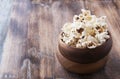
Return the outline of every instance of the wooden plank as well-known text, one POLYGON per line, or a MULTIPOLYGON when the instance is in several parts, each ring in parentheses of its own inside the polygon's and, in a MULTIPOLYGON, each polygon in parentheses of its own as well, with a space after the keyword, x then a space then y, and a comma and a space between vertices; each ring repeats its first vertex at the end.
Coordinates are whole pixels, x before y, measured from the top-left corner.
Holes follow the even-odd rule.
MULTIPOLYGON (((7 31, 10 18, 11 9, 12 7, 12 2, 14 1, 10 0, 3 0, 5 1, 1 1, 0 4, 0 48, 1 50, 0 51, 0 57, 2 53, 1 53, 3 50, 2 51, 3 48, 3 44, 5 43, 3 43, 6 37, 6 35, 7 31)), ((0 60, 1 62, 1 57, 0 60)))
POLYGON ((54 57, 54 52, 52 52, 52 48, 49 48, 52 46, 52 42, 54 41, 50 40, 52 37, 52 33, 51 35, 52 29, 51 30, 52 24, 51 26, 52 22, 52 18, 48 16, 51 16, 49 8, 40 7, 42 6, 40 4, 32 3, 32 8, 29 20, 28 36, 29 42, 29 46, 28 44, 29 48, 28 51, 33 50, 31 53, 28 53, 28 56, 34 65, 35 66, 38 68, 38 72, 37 73, 36 70, 33 70, 33 72, 36 72, 36 73, 38 77, 37 78, 35 74, 32 76, 36 78, 34 79, 50 79, 54 78, 54 73, 53 75, 54 69, 53 70, 54 65, 54 59, 53 55, 54 57))
MULTIPOLYGON (((27 50, 27 44, 26 40, 27 36, 28 24, 27 26, 28 16, 26 15, 29 15, 29 4, 24 3, 24 5, 20 5, 23 3, 18 3, 15 1, 14 0, 14 4, 9 1, 10 4, 13 4, 13 5, 10 21, 8 28, 7 34, 5 40, 4 38, 3 52, 0 53, 2 53, 1 57, 1 61, 0 70, 1 79, 23 79, 21 78, 26 79, 31 79, 29 78, 25 78, 27 77, 24 73, 26 73, 26 71, 24 72, 21 70, 21 66, 27 64, 28 64, 29 67, 29 62, 27 62, 25 58, 27 50), (26 63, 23 63, 24 62, 26 63)), ((4 27, 3 25, 2 27, 4 27)), ((23 67, 24 69, 24 66, 23 67)))

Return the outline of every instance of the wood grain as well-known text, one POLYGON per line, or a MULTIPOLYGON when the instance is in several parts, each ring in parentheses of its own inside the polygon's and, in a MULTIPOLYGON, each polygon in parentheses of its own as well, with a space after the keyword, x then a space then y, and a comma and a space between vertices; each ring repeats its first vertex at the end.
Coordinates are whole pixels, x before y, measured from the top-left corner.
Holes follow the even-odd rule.
POLYGON ((0 0, 0 79, 120 79, 120 54, 119 50, 120 44, 119 42, 120 38, 120 6, 120 1, 118 0, 100 0, 102 1, 96 0, 45 0, 0 0), (108 16, 107 17, 108 26, 113 38, 113 45, 112 50, 111 50, 109 59, 104 69, 96 73, 88 75, 80 75, 69 72, 64 69, 60 64, 57 59, 55 54, 59 51, 57 47, 58 43, 58 36, 61 30, 60 30, 64 23, 68 22, 72 22, 72 19, 73 15, 78 14, 80 13, 82 8, 89 9, 95 14, 99 16, 104 15, 108 16))

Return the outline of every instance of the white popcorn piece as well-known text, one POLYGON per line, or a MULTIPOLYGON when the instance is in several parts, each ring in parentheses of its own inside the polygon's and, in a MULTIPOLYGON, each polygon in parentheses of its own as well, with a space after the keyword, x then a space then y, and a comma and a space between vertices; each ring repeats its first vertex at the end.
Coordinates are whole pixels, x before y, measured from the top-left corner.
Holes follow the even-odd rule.
POLYGON ((74 15, 73 20, 73 22, 76 22, 80 19, 78 15, 74 15))
POLYGON ((102 26, 106 25, 106 16, 102 16, 99 18, 97 18, 97 22, 101 25, 104 25, 102 26))
POLYGON ((87 41, 91 41, 97 43, 98 43, 98 40, 92 36, 89 35, 87 38, 87 41))
POLYGON ((88 41, 87 43, 87 47, 91 49, 94 48, 98 47, 97 46, 97 44, 91 41, 88 41))
POLYGON ((110 38, 110 37, 107 32, 103 32, 103 33, 98 34, 97 33, 96 38, 98 38, 98 39, 101 44, 105 42, 106 40, 106 39, 110 38))
POLYGON ((83 27, 82 23, 78 22, 74 22, 73 24, 72 22, 72 27, 76 29, 79 28, 83 27))
POLYGON ((95 15, 91 15, 90 11, 88 10, 82 9, 82 11, 81 9, 82 13, 78 15, 75 15, 73 18, 73 22, 71 23, 67 23, 63 26, 62 31, 65 34, 61 35, 61 40, 62 38, 63 42, 71 46, 73 46, 79 48, 86 48, 86 47, 90 49, 95 48, 100 45, 104 43, 106 40, 110 38, 110 34, 109 36, 107 26, 106 20, 106 16, 103 16, 99 18, 98 19, 95 15))
POLYGON ((81 48, 83 46, 79 43, 77 43, 76 46, 77 48, 81 48))
POLYGON ((62 29, 63 32, 67 34, 69 34, 72 28, 71 25, 71 23, 68 23, 64 24, 64 25, 62 29))
POLYGON ((85 20, 90 21, 92 20, 92 18, 89 14, 89 16, 87 16, 86 15, 85 20))
POLYGON ((69 37, 69 38, 64 37, 63 39, 65 42, 65 43, 69 45, 73 43, 74 41, 75 40, 69 37))
POLYGON ((95 22, 96 24, 97 18, 95 15, 91 15, 92 19, 91 17, 90 23, 94 24, 95 22))
POLYGON ((83 14, 79 14, 79 17, 82 18, 84 17, 83 14))
POLYGON ((76 47, 82 48, 86 48, 87 45, 86 42, 82 42, 81 44, 80 42, 76 44, 76 47))
POLYGON ((85 36, 83 39, 79 39, 78 42, 78 43, 82 43, 87 41, 87 38, 85 36))
POLYGON ((82 13, 84 16, 88 16, 91 15, 91 14, 89 10, 81 9, 82 13))

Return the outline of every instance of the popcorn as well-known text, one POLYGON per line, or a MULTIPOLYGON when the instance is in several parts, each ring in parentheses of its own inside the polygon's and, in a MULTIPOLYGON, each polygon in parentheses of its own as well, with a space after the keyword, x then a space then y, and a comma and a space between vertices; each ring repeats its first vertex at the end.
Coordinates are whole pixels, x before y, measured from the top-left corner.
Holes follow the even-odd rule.
POLYGON ((78 41, 78 44, 77 42, 76 47, 83 48, 85 48, 87 44, 86 42, 82 42, 78 41))
POLYGON ((83 16, 87 16, 91 15, 90 11, 89 10, 81 9, 83 16))
POLYGON ((90 11, 88 10, 86 10, 82 9, 82 11, 81 9, 82 13, 78 15, 74 15, 73 20, 73 22, 71 23, 67 23, 63 26, 62 31, 61 38, 63 42, 71 46, 73 46, 79 48, 88 48, 90 49, 95 48, 100 45, 104 43, 105 41, 106 43, 106 40, 110 38, 110 34, 109 36, 107 26, 106 20, 106 16, 101 16, 103 17, 98 18, 94 15, 91 15, 90 11))
POLYGON ((87 41, 91 41, 97 44, 98 42, 97 38, 93 38, 95 37, 89 35, 87 38, 87 41))
POLYGON ((64 33, 69 34, 71 29, 72 29, 71 24, 72 23, 67 23, 63 26, 62 30, 64 33))
POLYGON ((100 43, 101 44, 105 42, 106 40, 110 38, 110 37, 107 32, 102 32, 104 33, 97 34, 96 37, 100 43))
POLYGON ((87 43, 87 47, 91 49, 92 48, 96 48, 97 44, 91 41, 88 41, 87 43))
POLYGON ((73 22, 75 22, 81 19, 79 17, 78 15, 74 15, 73 22))

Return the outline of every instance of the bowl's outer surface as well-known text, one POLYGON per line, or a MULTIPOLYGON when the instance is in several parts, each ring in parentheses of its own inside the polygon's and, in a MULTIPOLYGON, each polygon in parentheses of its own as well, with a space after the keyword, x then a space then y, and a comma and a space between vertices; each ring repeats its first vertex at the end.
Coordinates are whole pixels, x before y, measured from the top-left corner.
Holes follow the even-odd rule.
POLYGON ((109 52, 112 46, 112 37, 110 37, 107 41, 100 46, 97 47, 93 49, 87 49, 89 48, 82 49, 73 47, 66 45, 60 38, 59 41, 58 47, 61 54, 66 58, 74 62, 77 62, 83 64, 92 63, 96 62, 101 59, 108 55, 109 52))
POLYGON ((76 73, 83 74, 90 74, 96 72, 104 67, 107 61, 108 57, 109 56, 106 56, 100 60, 94 63, 86 64, 82 64, 71 61, 63 56, 62 54, 58 52, 59 53, 56 53, 58 59, 62 66, 69 71, 76 73))

